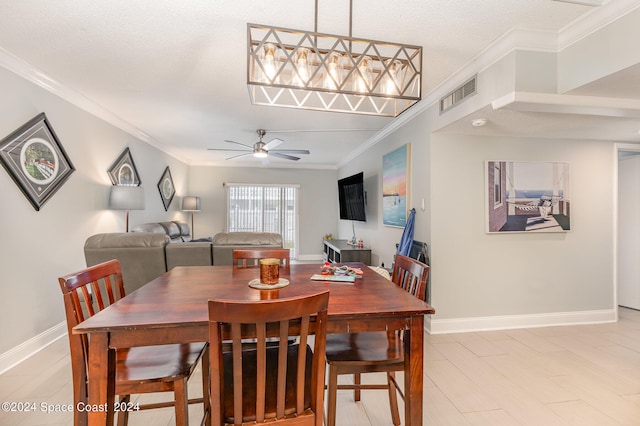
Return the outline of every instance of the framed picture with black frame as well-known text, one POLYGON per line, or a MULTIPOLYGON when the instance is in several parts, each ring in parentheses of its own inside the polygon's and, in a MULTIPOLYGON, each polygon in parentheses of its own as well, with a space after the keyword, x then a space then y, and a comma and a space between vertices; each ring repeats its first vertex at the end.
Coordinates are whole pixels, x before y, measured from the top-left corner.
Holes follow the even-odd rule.
POLYGON ((157 185, 159 190, 165 211, 167 211, 172 201, 175 194, 175 188, 169 167, 167 166, 160 179, 157 185))
POLYGON ((25 196, 38 212, 64 183, 75 169, 44 113, 40 113, 9 135, 0 141, 0 159, 4 167, 25 196))
POLYGON ((136 186, 140 186, 141 182, 138 172, 128 147, 127 147, 110 167, 108 171, 109 176, 113 185, 136 186))

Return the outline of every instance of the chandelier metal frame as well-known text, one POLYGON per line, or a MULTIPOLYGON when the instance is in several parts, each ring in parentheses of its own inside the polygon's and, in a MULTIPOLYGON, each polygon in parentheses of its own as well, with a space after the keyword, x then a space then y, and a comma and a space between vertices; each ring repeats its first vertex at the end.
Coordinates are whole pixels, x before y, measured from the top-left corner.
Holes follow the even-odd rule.
MULTIPOLYGON (((395 117, 422 99, 422 46, 386 42, 336 35, 255 24, 248 24, 247 83, 252 104, 326 111, 395 117)), ((317 5, 316 1, 316 29, 317 25, 317 5)))

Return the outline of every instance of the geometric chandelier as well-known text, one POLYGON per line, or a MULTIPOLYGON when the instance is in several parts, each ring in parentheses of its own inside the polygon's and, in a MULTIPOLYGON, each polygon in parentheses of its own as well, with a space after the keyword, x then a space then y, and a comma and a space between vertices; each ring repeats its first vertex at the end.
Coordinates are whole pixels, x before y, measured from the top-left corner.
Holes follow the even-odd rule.
POLYGON ((348 37, 253 24, 248 24, 248 52, 247 83, 252 104, 327 111, 396 117, 421 99, 422 47, 348 37))

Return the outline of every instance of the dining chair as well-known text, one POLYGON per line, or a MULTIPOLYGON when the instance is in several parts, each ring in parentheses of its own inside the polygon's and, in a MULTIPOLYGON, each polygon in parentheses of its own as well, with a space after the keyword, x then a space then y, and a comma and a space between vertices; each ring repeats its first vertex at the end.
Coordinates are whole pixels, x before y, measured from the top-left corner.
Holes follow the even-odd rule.
MULTIPOLYGON (((392 420, 394 425, 400 425, 396 389, 404 400, 402 392, 395 378, 395 371, 404 371, 404 348, 408 343, 408 332, 390 330, 390 331, 335 334, 328 335, 326 339, 326 359, 329 367, 328 388, 328 405, 327 426, 334 426, 336 419, 336 396, 338 389, 353 389, 355 402, 360 400, 360 391, 366 389, 387 389, 389 397, 392 420), (387 384, 361 384, 361 374, 371 372, 387 372, 387 384), (344 384, 338 385, 338 375, 354 374, 354 385, 344 384)), ((398 286, 419 299, 424 301, 426 290, 426 284, 430 267, 418 261, 402 255, 396 255, 391 280, 398 286)))
POLYGON ((290 266, 290 249, 274 248, 254 248, 250 249, 233 249, 233 262, 234 268, 238 268, 255 267, 259 266, 259 259, 274 258, 280 260, 280 267, 289 270, 290 266))
MULTIPOLYGON (((189 343, 127 348, 116 352, 115 379, 115 395, 119 395, 118 407, 124 409, 118 411, 118 425, 127 425, 129 411, 175 406, 176 425, 188 425, 188 403, 203 403, 205 414, 209 406, 209 374, 208 343, 189 343), (188 400, 187 383, 200 359, 203 377, 203 398, 188 400), (174 396, 172 401, 144 404, 131 403, 130 395, 172 391, 174 396)), ((80 403, 87 403, 88 379, 87 375, 88 357, 88 336, 73 333, 73 328, 82 322, 125 296, 125 292, 119 260, 111 260, 59 278, 64 300, 70 346, 74 399, 75 407, 80 403)), ((86 412, 74 411, 74 425, 87 425, 86 412)))
POLYGON ((320 426, 323 422, 325 370, 324 354, 329 290, 308 295, 281 299, 241 301, 209 300, 209 330, 211 377, 211 424, 215 426, 231 424, 236 425, 269 423, 320 426), (245 350, 242 343, 242 336, 256 337, 255 349, 245 350), (310 347, 308 337, 311 331, 314 335, 313 352, 310 347), (289 344, 288 339, 293 336, 299 337, 298 344, 289 344), (267 343, 269 337, 278 339, 279 343, 275 345, 267 343), (228 342, 231 338, 231 350, 226 350, 228 342))

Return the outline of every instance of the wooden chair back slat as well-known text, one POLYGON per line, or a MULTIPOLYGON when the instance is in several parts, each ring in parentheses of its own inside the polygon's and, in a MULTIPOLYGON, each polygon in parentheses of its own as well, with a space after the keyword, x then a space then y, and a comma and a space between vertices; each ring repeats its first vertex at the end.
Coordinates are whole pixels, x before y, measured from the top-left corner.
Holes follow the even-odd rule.
POLYGON ((423 263, 409 257, 397 254, 394 260, 394 266, 392 276, 392 281, 397 285, 416 297, 421 300, 425 301, 427 280, 429 271, 429 267, 423 263))
POLYGON ((233 264, 235 268, 259 267, 259 259, 271 258, 280 259, 280 268, 290 269, 290 249, 274 248, 266 248, 264 249, 256 248, 254 249, 234 249, 233 254, 233 264))
POLYGON ((265 418, 266 378, 266 323, 261 322, 257 324, 257 368, 256 387, 257 391, 256 404, 256 422, 264 422, 265 418))
POLYGON ((299 416, 322 416, 323 407, 325 363, 324 358, 327 310, 329 291, 324 291, 310 296, 258 301, 235 301, 209 300, 210 335, 212 372, 217 371, 211 377, 212 415, 213 424, 229 422, 236 424, 269 422, 275 419, 300 421, 299 416), (250 373, 243 371, 243 358, 247 362, 250 352, 255 355, 255 377, 250 373), (256 338, 255 349, 243 352, 242 339, 247 337, 256 338), (224 382, 226 369, 232 373, 226 377, 233 377, 233 396, 226 396, 224 390, 230 388, 230 384, 224 382), (314 352, 307 351, 308 335, 311 331, 315 333, 314 352), (223 339, 231 339, 231 354, 222 354, 223 339), (278 337, 277 345, 267 343, 267 338, 278 337), (289 337, 299 337, 299 343, 290 345, 289 337), (275 392, 275 405, 268 402, 275 392), (292 389, 287 388, 287 380, 294 384, 292 389), (268 359, 278 359, 276 367, 268 359), (225 398, 233 398, 230 403, 225 404, 225 398), (224 412, 233 406, 233 413, 224 412), (297 372, 292 377, 292 368, 297 372), (290 358, 296 352, 296 358, 290 358), (313 369, 310 373, 308 365, 313 369), (309 372, 311 379, 307 379, 309 372))
MULTIPOLYGON (((278 362, 277 387, 277 405, 276 414, 277 418, 280 418, 284 416, 285 408, 286 374, 288 368, 287 361, 288 327, 289 326, 288 321, 280 321, 280 332, 279 341, 278 362)), ((300 395, 300 390, 305 388, 297 388, 300 395)), ((296 411, 299 413, 302 411, 296 411)))

